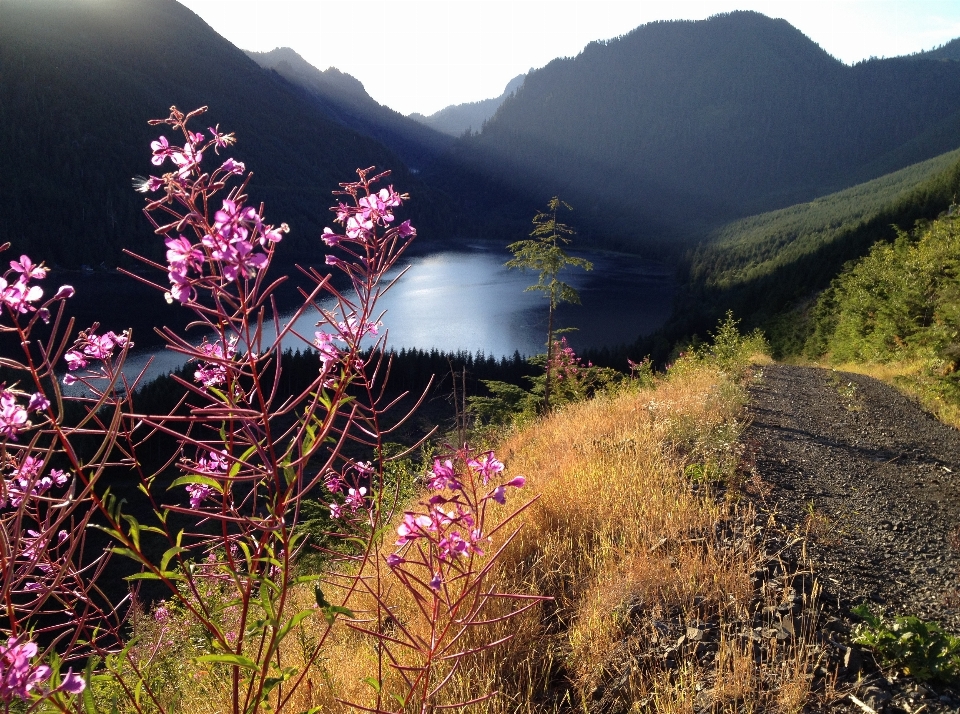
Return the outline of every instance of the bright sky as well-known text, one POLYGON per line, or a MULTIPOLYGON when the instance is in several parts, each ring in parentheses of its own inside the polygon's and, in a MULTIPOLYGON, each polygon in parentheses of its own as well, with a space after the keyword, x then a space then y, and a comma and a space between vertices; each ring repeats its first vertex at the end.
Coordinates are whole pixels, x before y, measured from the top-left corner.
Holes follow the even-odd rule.
POLYGON ((849 64, 873 56, 890 57, 932 48, 960 36, 960 0, 252 0, 180 0, 232 43, 246 50, 267 51, 280 46, 291 47, 320 70, 333 66, 359 79, 373 99, 403 113, 432 113, 448 105, 499 96, 510 79, 533 68, 542 67, 555 57, 574 56, 592 40, 614 38, 650 21, 665 19, 700 19, 731 10, 754 10, 787 20, 836 58, 849 64))

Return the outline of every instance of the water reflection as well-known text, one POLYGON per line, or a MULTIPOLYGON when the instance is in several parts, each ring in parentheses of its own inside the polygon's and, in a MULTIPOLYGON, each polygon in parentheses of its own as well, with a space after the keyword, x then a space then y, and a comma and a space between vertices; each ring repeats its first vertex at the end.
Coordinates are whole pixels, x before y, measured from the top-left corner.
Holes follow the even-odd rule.
MULTIPOLYGON (((389 331, 389 345, 396 349, 414 347, 447 351, 465 350, 495 355, 511 355, 516 351, 528 356, 544 351, 548 305, 543 293, 524 290, 536 281, 536 273, 505 269, 503 263, 510 257, 505 251, 477 248, 466 251, 450 251, 414 258, 407 272, 380 301, 384 325, 389 331)), ((580 291, 582 306, 561 306, 556 326, 577 326, 578 330, 567 337, 576 349, 630 342, 662 325, 670 311, 675 285, 669 266, 617 253, 582 253, 596 266, 590 274, 578 269, 565 270, 560 277, 580 291)), ((164 349, 158 353, 149 373, 163 374, 184 363, 181 357, 164 349)), ((296 326, 301 335, 312 337, 316 313, 306 314, 296 326)), ((129 361, 130 371, 142 368, 151 353, 134 354, 129 361)), ((289 335, 284 341, 284 347, 304 348, 301 340, 289 335)), ((280 322, 286 323, 293 314, 292 310, 280 322)), ((324 303, 323 308, 333 308, 333 303, 324 303)))

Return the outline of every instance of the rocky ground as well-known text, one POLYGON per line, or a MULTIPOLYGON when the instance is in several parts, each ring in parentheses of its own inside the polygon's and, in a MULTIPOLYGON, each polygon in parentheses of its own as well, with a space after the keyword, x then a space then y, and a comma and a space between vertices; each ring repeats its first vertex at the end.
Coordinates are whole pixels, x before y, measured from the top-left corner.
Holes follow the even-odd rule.
POLYGON ((767 529, 770 558, 793 564, 812 563, 815 578, 823 588, 817 637, 831 651, 831 667, 839 673, 838 689, 846 696, 830 705, 831 711, 924 712, 960 712, 960 693, 940 684, 922 686, 906 677, 876 667, 869 652, 848 645, 850 629, 857 621, 849 609, 864 602, 885 615, 908 614, 940 622, 949 632, 960 633, 960 432, 939 422, 890 386, 863 376, 809 367, 765 365, 751 388, 751 425, 745 436, 748 488, 773 527, 767 529))

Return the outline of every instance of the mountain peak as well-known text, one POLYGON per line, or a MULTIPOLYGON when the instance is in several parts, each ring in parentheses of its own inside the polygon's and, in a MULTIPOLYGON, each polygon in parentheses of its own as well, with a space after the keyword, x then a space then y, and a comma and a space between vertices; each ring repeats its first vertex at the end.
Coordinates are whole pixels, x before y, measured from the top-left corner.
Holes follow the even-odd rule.
POLYGON ((268 52, 243 51, 262 67, 279 71, 283 76, 291 75, 299 79, 301 84, 305 82, 318 84, 339 95, 361 101, 374 101, 366 91, 360 80, 332 66, 322 71, 311 64, 290 47, 280 47, 268 52))

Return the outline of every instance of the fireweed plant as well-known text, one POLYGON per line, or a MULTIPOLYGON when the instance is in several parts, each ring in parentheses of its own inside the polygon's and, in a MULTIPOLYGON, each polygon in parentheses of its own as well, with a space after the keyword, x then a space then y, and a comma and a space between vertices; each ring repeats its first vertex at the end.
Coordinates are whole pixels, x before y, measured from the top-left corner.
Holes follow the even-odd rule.
POLYGON ((263 206, 251 207, 246 191, 250 176, 242 163, 218 155, 235 141, 216 127, 196 132, 192 124, 206 108, 185 114, 174 107, 166 119, 150 121, 182 138, 182 144, 162 135, 151 144, 153 165, 170 169, 135 184, 149 196, 144 211, 167 248, 166 265, 133 256, 167 276, 161 284, 138 277, 195 314, 187 335, 163 328, 166 345, 196 365, 193 381, 174 377, 184 393, 176 408, 161 416, 138 412, 135 393, 145 374, 129 375, 121 370, 133 336, 91 327, 72 340, 73 322, 63 320, 69 285, 44 302, 38 282, 48 270, 23 255, 0 281, 6 320, 0 328, 20 342, 22 357, 0 359, 9 380, 0 385, 2 602, 5 616, 0 623, 0 698, 5 710, 95 710, 103 705, 135 712, 165 711, 167 699, 150 674, 159 646, 146 658, 127 637, 127 619, 142 606, 111 602, 98 586, 111 556, 134 561, 133 585, 148 579, 169 594, 152 614, 161 623, 172 609, 189 616, 207 644, 196 661, 219 672, 233 713, 291 710, 311 668, 320 666, 325 640, 338 622, 376 640, 375 700, 360 707, 371 711, 429 710, 463 658, 498 643, 475 644, 478 629, 528 608, 522 597, 485 590, 485 578, 515 532, 506 532, 519 511, 499 508, 524 478, 506 479, 493 452, 474 454, 467 446, 437 460, 428 478, 431 495, 409 511, 399 513, 398 488, 385 481, 384 383, 389 370, 376 304, 393 282, 385 278, 416 234, 409 221, 397 222, 393 213, 409 197, 379 184, 388 174, 358 169, 359 181, 341 184, 334 212, 339 229, 326 228, 321 239, 333 249, 325 264, 347 276, 350 290, 339 290, 316 268, 300 268, 309 284, 297 313, 281 325, 274 292, 284 278, 268 283, 266 273, 288 228, 264 223, 263 206), (323 499, 335 525, 324 573, 304 573, 295 563, 306 544, 297 518, 306 497, 323 499), (300 394, 281 399, 282 340, 297 337, 317 353, 317 375, 300 394), (322 633, 292 667, 283 642, 312 618, 322 633), (134 516, 110 488, 120 480, 133 481, 153 517, 134 516), (394 612, 390 593, 412 593, 421 611, 412 619, 394 612), (293 323, 312 309, 320 316, 313 337, 299 335, 293 323), (174 445, 152 468, 139 455, 159 442, 174 445), (107 549, 84 548, 91 526, 102 530, 112 543, 107 549), (45 341, 30 338, 38 321, 53 322, 45 341), (316 606, 304 607, 296 593, 312 587, 316 606), (346 456, 367 451, 369 462, 346 456))

